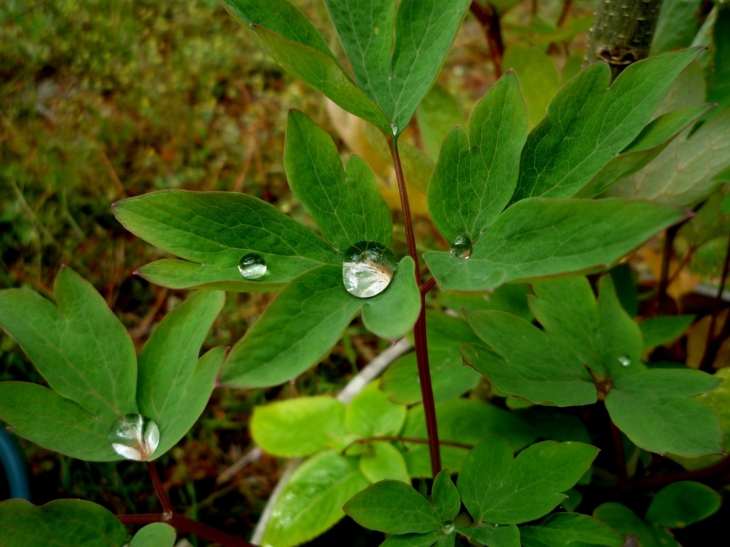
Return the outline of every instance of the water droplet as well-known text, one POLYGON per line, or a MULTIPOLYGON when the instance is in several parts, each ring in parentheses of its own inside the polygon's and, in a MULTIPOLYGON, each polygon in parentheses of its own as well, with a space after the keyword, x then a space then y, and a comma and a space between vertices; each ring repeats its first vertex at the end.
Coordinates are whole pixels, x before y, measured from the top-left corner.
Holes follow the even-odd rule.
POLYGON ((493 527, 497 528, 495 527, 499 527, 499 524, 498 523, 494 523, 493 526, 493 527))
POLYGON ((115 452, 126 459, 138 461, 146 461, 152 457, 159 444, 160 436, 159 428, 155 422, 139 414, 128 414, 115 421, 110 432, 109 438, 115 452))
POLYGON ((351 294, 360 298, 368 298, 381 293, 387 288, 391 281, 397 265, 393 253, 386 247, 377 243, 362 242, 352 246, 346 251, 343 264, 343 280, 346 290, 351 294))
POLYGON ((267 266, 264 260, 260 255, 254 253, 250 253, 243 256, 240 261, 238 267, 239 271, 244 278, 254 280, 263 276, 267 270, 267 266))
POLYGON ((393 135, 397 135, 398 131, 398 129, 397 125, 393 122, 391 122, 391 128, 393 135))
POLYGON ((468 235, 464 234, 463 235, 456 237, 452 243, 451 242, 450 250, 453 255, 459 258, 466 259, 469 257, 472 249, 472 245, 471 240, 468 235))
POLYGON ((622 366, 627 367, 631 365, 631 357, 626 354, 624 354, 619 357, 618 356, 618 361, 622 366))
POLYGON ((455 529, 455 525, 453 521, 445 521, 443 525, 443 530, 444 534, 448 535, 452 533, 455 529))

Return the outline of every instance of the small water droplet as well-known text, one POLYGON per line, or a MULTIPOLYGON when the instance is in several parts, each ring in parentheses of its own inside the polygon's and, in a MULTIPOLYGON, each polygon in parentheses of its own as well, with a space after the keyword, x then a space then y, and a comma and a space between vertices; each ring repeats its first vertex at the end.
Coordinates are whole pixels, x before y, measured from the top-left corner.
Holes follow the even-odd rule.
POLYGON ((244 278, 254 280, 263 276, 267 270, 267 266, 264 260, 260 255, 254 253, 250 253, 243 256, 240 261, 238 267, 239 271, 244 278))
POLYGON ((368 298, 381 293, 387 288, 391 281, 397 265, 393 253, 386 247, 377 243, 362 242, 352 246, 346 251, 343 264, 343 280, 346 290, 351 294, 360 298, 368 298))
POLYGON ((159 428, 155 422, 146 418, 140 414, 128 414, 117 419, 111 429, 109 437, 115 452, 126 459, 138 461, 145 461, 150 459, 159 445, 160 435, 159 428))
POLYGON ((631 365, 631 357, 626 354, 624 354, 617 358, 619 362, 622 366, 627 367, 631 365))
POLYGON ((445 521, 443 525, 443 530, 444 534, 448 535, 452 533, 455 529, 455 525, 453 521, 445 521))
POLYGON ((450 250, 453 255, 459 258, 465 259, 469 258, 472 249, 472 245, 471 240, 468 235, 464 234, 463 235, 456 237, 452 243, 451 242, 450 250))
POLYGON ((390 123, 392 124, 390 124, 393 135, 397 135, 398 131, 398 129, 397 125, 393 122, 390 123))
POLYGON ((499 525, 498 523, 494 523, 494 525, 493 525, 495 528, 500 526, 499 525))

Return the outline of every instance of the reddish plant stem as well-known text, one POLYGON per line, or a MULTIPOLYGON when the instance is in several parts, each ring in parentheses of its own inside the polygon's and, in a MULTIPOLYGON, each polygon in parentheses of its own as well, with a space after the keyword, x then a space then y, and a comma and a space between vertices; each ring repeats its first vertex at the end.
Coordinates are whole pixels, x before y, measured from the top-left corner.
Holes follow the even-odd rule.
POLYGON ((712 482, 712 479, 721 478, 725 475, 730 472, 730 457, 726 457, 713 465, 700 469, 692 471, 683 471, 671 474, 654 476, 637 482, 632 486, 635 488, 644 489, 648 489, 665 486, 676 482, 683 481, 712 482))
MULTIPOLYGON (((357 444, 366 444, 373 441, 383 441, 398 442, 420 444, 429 444, 429 439, 410 437, 388 436, 375 436, 367 438, 359 439, 354 441, 341 452, 345 454, 350 447, 357 444)), ((450 446, 459 448, 463 448, 468 450, 473 449, 475 445, 467 443, 463 443, 455 441, 439 440, 439 444, 443 446, 450 446)))
MULTIPOLYGON (((415 350, 417 361, 420 385, 428 436, 432 472, 434 477, 441 471, 441 464, 438 431, 434 399, 430 373, 426 328, 425 301, 425 293, 421 292, 421 307, 418 319, 414 328, 415 350)), ((415 264, 416 280, 417 284, 421 286, 421 277, 419 271, 419 260, 416 246, 409 201, 402 167, 397 147, 397 141, 392 137, 389 141, 389 145, 397 179, 407 243, 408 251, 415 264)))
POLYGON ((422 284, 420 288, 421 294, 425 296, 429 291, 435 287, 436 283, 436 282, 435 278, 430 278, 429 280, 422 284))
POLYGON ((155 463, 151 461, 147 461, 146 464, 151 478, 156 492, 165 513, 172 515, 174 512, 173 506, 166 492, 158 473, 155 463))
POLYGON ((573 0, 564 0, 561 12, 558 19, 556 24, 557 28, 562 28, 567 20, 571 9, 573 4, 573 0))
POLYGON ((501 77, 502 73, 502 61, 504 54, 504 44, 502 35, 499 15, 494 7, 490 4, 483 5, 476 0, 472 0, 470 7, 471 11, 484 29, 494 68, 497 78, 501 77))
POLYGON ((225 533, 217 529, 197 521, 193 520, 181 515, 173 513, 169 518, 162 514, 117 515, 117 519, 123 524, 128 525, 141 525, 158 522, 164 522, 171 525, 177 530, 190 533, 211 542, 217 543, 224 547, 256 547, 255 545, 247 541, 225 533))
POLYGON ((710 371, 724 340, 728 326, 730 322, 730 315, 726 321, 720 334, 715 337, 715 332, 718 314, 721 306, 723 294, 730 265, 730 235, 728 238, 728 245, 722 271, 720 285, 714 303, 713 311, 705 343, 705 350, 699 368, 706 371, 710 371))
POLYGON ((619 490, 622 491, 626 489, 627 485, 627 476, 625 455, 620 431, 609 416, 609 418, 615 450, 616 460, 618 471, 618 482, 619 490))
POLYGON ((668 298, 667 291, 669 284, 669 271, 673 254, 673 245, 679 229, 685 222, 670 227, 666 230, 662 255, 662 260, 660 276, 660 282, 657 301, 657 315, 667 314, 667 300, 668 298))

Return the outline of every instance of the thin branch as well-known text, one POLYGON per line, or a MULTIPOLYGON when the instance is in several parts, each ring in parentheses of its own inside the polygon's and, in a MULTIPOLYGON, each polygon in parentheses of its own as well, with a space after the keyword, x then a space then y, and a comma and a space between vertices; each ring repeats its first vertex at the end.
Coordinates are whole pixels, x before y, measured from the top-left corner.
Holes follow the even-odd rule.
POLYGON ((713 364, 721 347, 730 323, 730 314, 725 322, 721 332, 717 337, 715 334, 716 324, 722 301, 722 297, 724 290, 730 266, 730 236, 728 236, 728 243, 721 276, 721 281, 719 286, 717 295, 714 302, 714 306, 705 343, 705 350, 699 368, 706 371, 711 370, 713 364))
POLYGON ((662 259, 659 288, 656 307, 657 313, 659 315, 667 313, 667 308, 668 297, 667 292, 669 285, 669 273, 673 252, 674 242, 679 230, 689 219, 670 227, 666 230, 662 254, 662 259))
POLYGON ((561 12, 559 16, 556 24, 557 28, 562 28, 567 20, 571 9, 573 4, 573 0, 564 0, 561 12))
POLYGON ((495 74, 498 78, 502 76, 502 61, 505 49, 501 31, 500 18, 496 8, 490 4, 483 5, 476 0, 472 0, 470 7, 472 13, 484 29, 494 68, 495 74))
POLYGON ((421 294, 425 296, 429 291, 435 287, 436 283, 436 282, 435 278, 430 278, 430 279, 421 285, 420 290, 421 294))
MULTIPOLYGON (((432 471, 434 478, 441 469, 441 463, 435 405, 429 367, 427 338, 426 331, 425 294, 421 293, 421 311, 414 329, 414 338, 421 392, 428 435, 432 471)), ((395 139, 391 137, 389 144, 396 175, 400 197, 409 254, 415 263, 416 279, 417 284, 421 286, 421 277, 419 271, 419 260, 416 246, 409 201, 402 167, 395 139)))
MULTIPOLYGON (((355 440, 354 440, 342 450, 342 454, 346 454, 351 447, 355 445, 360 445, 375 441, 384 441, 408 443, 421 444, 429 444, 429 439, 410 437, 388 436, 374 436, 355 440)), ((475 445, 467 443, 463 443, 454 441, 439 440, 439 445, 444 446, 449 446, 471 450, 475 445)))
POLYGON ((155 489, 164 511, 164 515, 171 517, 174 513, 174 509, 160 478, 156 466, 154 462, 148 461, 146 464, 155 489))
POLYGON ((651 477, 634 483, 633 488, 648 489, 665 486, 676 482, 683 481, 712 482, 713 479, 720 477, 730 472, 730 457, 726 457, 713 465, 704 468, 691 471, 682 471, 670 474, 651 477))

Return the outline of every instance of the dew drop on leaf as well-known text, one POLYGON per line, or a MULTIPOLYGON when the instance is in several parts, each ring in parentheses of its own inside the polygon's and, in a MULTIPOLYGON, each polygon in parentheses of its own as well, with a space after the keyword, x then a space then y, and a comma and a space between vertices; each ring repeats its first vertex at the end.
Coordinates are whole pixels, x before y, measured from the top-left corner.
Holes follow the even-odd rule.
POLYGON ((631 357, 626 354, 622 355, 617 359, 622 366, 627 367, 631 365, 631 357))
POLYGON ((393 253, 386 247, 378 243, 362 242, 352 246, 346 251, 343 264, 343 280, 346 290, 354 296, 361 298, 368 298, 380 294, 387 288, 391 281, 397 265, 393 253))
POLYGON ((254 253, 250 253, 243 256, 240 261, 238 267, 239 271, 244 278, 252 280, 262 277, 267 272, 267 266, 264 260, 260 255, 254 253))
POLYGON ((443 525, 443 530, 444 534, 448 535, 452 533, 455 529, 455 525, 453 521, 445 521, 443 525))
POLYGON ((140 414, 128 414, 117 419, 111 429, 109 437, 115 452, 126 459, 138 461, 145 461, 150 459, 159 445, 160 433, 158 426, 155 422, 146 418, 140 414))
POLYGON ((451 253, 458 258, 467 259, 470 254, 472 249, 472 245, 471 240, 468 235, 464 234, 460 236, 457 236, 451 244, 450 249, 451 253))
POLYGON ((398 129, 397 125, 393 122, 391 122, 391 129, 394 136, 397 135, 398 131, 398 129))
POLYGON ((499 525, 498 523, 494 523, 494 525, 493 525, 495 528, 500 526, 499 525))

